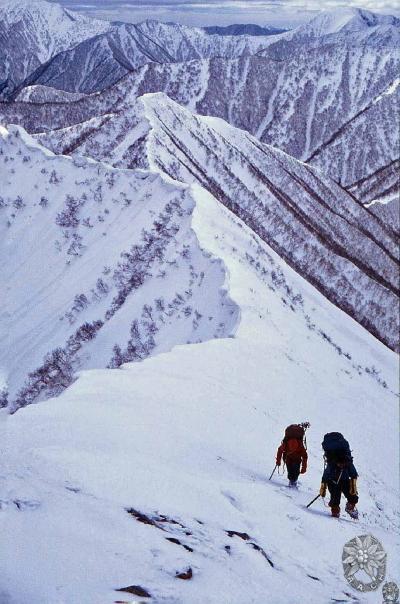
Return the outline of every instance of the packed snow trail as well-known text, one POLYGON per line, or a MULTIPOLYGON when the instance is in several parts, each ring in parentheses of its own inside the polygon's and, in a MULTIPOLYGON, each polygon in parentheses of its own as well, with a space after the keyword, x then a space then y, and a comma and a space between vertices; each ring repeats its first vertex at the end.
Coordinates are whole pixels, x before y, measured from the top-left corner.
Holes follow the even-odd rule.
POLYGON ((241 320, 235 337, 181 346, 140 363, 124 365, 120 370, 88 370, 61 396, 1 417, 1 533, 0 592, 8 604, 97 604, 133 599, 129 594, 114 590, 138 585, 153 596, 149 601, 162 604, 236 604, 293 603, 324 604, 335 600, 375 604, 377 593, 363 595, 352 591, 343 577, 341 558, 343 544, 356 535, 370 532, 380 539, 388 555, 387 579, 395 579, 399 560, 398 513, 398 486, 393 469, 398 466, 396 376, 396 356, 328 301, 279 259, 255 234, 197 185, 191 189, 196 203, 192 224, 202 248, 223 260, 229 272, 229 294, 241 310, 241 320), (351 444, 360 478, 360 522, 333 519, 319 501, 308 511, 304 507, 318 491, 323 466, 321 444, 324 432, 341 430, 351 444), (303 419, 312 422, 308 434, 309 468, 296 490, 286 489, 284 477, 267 482, 285 425, 303 419), (191 568, 193 577, 182 581, 175 576, 191 568))

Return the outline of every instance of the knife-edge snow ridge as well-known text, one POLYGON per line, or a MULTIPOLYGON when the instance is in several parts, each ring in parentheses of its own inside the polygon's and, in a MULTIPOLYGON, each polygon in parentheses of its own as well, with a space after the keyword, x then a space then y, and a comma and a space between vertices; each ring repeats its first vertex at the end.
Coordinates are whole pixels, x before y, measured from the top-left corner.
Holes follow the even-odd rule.
POLYGON ((194 114, 170 99, 163 92, 145 95, 124 110, 106 118, 102 122, 86 123, 36 136, 42 143, 54 149, 62 149, 68 153, 80 153, 123 167, 157 169, 182 182, 198 182, 227 207, 239 216, 298 272, 377 337, 391 347, 397 350, 398 300, 398 248, 395 228, 382 220, 321 171, 295 159, 219 119, 194 114))

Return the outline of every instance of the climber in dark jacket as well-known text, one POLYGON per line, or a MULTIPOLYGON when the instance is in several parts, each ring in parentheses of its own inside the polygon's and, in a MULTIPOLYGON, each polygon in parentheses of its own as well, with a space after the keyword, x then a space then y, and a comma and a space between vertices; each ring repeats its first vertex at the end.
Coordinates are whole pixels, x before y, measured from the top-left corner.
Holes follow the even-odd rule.
POLYGON ((329 504, 331 511, 333 517, 340 517, 340 505, 341 495, 343 494, 347 500, 345 511, 354 519, 358 519, 358 512, 355 506, 358 502, 357 483, 358 473, 352 461, 335 462, 331 462, 326 465, 322 478, 320 493, 321 497, 325 497, 327 487, 330 494, 330 500, 329 504))

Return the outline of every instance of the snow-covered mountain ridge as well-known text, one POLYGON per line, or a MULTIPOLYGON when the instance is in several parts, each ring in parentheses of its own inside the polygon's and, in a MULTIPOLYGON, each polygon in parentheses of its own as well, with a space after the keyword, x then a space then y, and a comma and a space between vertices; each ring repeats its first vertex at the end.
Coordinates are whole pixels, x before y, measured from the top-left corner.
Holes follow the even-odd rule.
POLYGON ((384 224, 331 180, 316 171, 219 120, 194 115, 161 94, 144 95, 137 103, 115 114, 54 133, 37 136, 41 143, 64 153, 77 152, 121 167, 157 169, 182 182, 198 182, 230 209, 240 216, 292 266, 343 309, 391 346, 396 347, 398 248, 394 229, 384 224), (350 280, 347 275, 355 271, 350 280))
POLYGON ((1 41, 0 56, 0 98, 6 98, 27 76, 57 53, 73 47, 89 37, 108 31, 111 25, 107 22, 88 18, 77 13, 68 11, 57 4, 47 2, 43 0, 10 0, 0 5, 0 37, 1 41))
MULTIPOLYGON (((2 543, 9 555, 1 555, 0 592, 7 603, 52 604, 60 599, 71 604, 93 604, 132 600, 130 593, 115 591, 137 585, 151 597, 145 599, 156 604, 264 604, 267 598, 278 604, 292 603, 295 589, 297 604, 319 604, 331 601, 354 602, 353 594, 343 576, 341 557, 343 544, 356 534, 372 533, 382 542, 387 553, 387 579, 395 579, 399 560, 398 517, 398 486, 391 467, 398 462, 396 384, 397 362, 395 355, 333 305, 291 269, 240 220, 195 184, 192 227, 201 247, 223 262, 229 274, 228 295, 240 310, 240 322, 233 338, 175 347, 172 351, 117 370, 86 371, 62 396, 0 418, 4 486, 1 497, 2 543), (322 470, 321 439, 328 429, 342 430, 350 441, 360 477, 360 522, 334 521, 319 501, 308 511, 304 506, 316 495, 322 470), (286 488, 284 476, 268 480, 283 427, 295 418, 312 422, 308 435, 309 469, 296 492, 286 488), (190 569, 192 578, 185 581, 176 577, 190 569), (29 565, 30 573, 19 571, 29 565)), ((360 604, 375 604, 377 593, 356 595, 360 604)))
POLYGON ((254 24, 232 24, 227 26, 206 26, 202 28, 205 31, 210 35, 250 35, 254 36, 275 35, 288 30, 281 28, 277 28, 273 26, 262 26, 254 24))
POLYGON ((334 11, 323 12, 308 23, 292 31, 272 36, 251 36, 207 35, 204 30, 172 23, 164 23, 148 20, 138 24, 117 24, 103 34, 89 38, 74 48, 54 55, 29 76, 21 86, 42 84, 71 92, 89 93, 105 89, 118 81, 129 72, 151 62, 162 63, 181 62, 198 59, 218 58, 233 59, 241 56, 264 55, 280 62, 297 56, 301 52, 319 49, 332 45, 347 46, 355 49, 367 45, 378 52, 389 45, 394 53, 398 47, 400 20, 393 17, 380 15, 356 9, 350 9, 339 14, 334 11))
POLYGON ((210 36, 203 29, 172 23, 164 23, 149 19, 138 24, 126 23, 112 23, 94 20, 66 10, 55 4, 37 0, 32 3, 22 0, 15 5, 12 1, 0 7, 1 32, 5 43, 2 50, 5 61, 5 72, 1 74, 0 98, 12 99, 21 87, 33 83, 44 83, 73 92, 91 92, 104 89, 116 82, 129 72, 149 62, 166 63, 218 56, 233 58, 243 55, 253 54, 263 48, 268 41, 277 36, 232 36, 226 35, 210 36), (14 44, 17 38, 21 44, 14 44))
MULTIPOLYGON (((115 168, 76 156, 71 158, 52 155, 20 130, 3 131, 1 161, 4 178, 1 196, 4 252, 14 248, 12 265, 2 275, 5 289, 16 270, 23 288, 10 286, 10 307, 2 314, 7 323, 13 316, 16 330, 8 329, 10 341, 4 342, 3 363, 8 364, 8 350, 20 348, 7 372, 11 398, 19 397, 17 407, 31 401, 31 394, 19 392, 28 373, 36 370, 51 351, 65 346, 68 338, 76 338, 80 327, 87 323, 94 324, 95 352, 82 355, 81 344, 73 354, 73 368, 121 363, 128 338, 112 340, 110 335, 130 329, 119 318, 114 328, 108 325, 131 291, 142 286, 148 275, 163 274, 162 284, 166 283, 164 252, 170 236, 175 243, 170 251, 185 259, 187 253, 175 242, 176 218, 157 243, 157 215, 168 221, 183 212, 179 198, 170 204, 166 219, 164 210, 154 204, 159 194, 141 172, 114 169, 125 166, 159 172, 179 183, 198 183, 245 222, 292 266, 330 299, 392 348, 397 347, 398 294, 397 290, 398 252, 394 232, 332 181, 283 153, 265 145, 218 119, 196 116, 161 94, 150 94, 140 98, 128 114, 122 113, 109 122, 106 131, 95 124, 83 139, 79 128, 80 153, 113 164, 115 168), (148 200, 150 217, 122 238, 118 225, 124 213, 135 217, 143 197, 148 200), (31 270, 33 241, 42 238, 43 228, 49 232, 45 246, 36 251, 38 270, 31 270), (39 325, 31 331, 40 335, 41 346, 35 336, 28 348, 23 321, 32 326, 32 310, 39 325), (47 285, 35 280, 43 262, 42 253, 51 261, 47 285), (82 282, 81 263, 90 279, 85 291, 77 291, 78 284, 82 282), (137 257, 139 276, 130 276, 130 263, 137 257), (30 299, 32 305, 17 311, 21 299, 30 299), (54 304, 51 322, 47 317, 49 298, 54 304), (131 124, 129 139, 125 140, 125 119, 131 124), (14 175, 23 169, 27 177, 16 181, 14 175), (149 237, 149 258, 141 249, 149 237), (128 241, 140 248, 131 256, 128 241), (40 292, 38 300, 32 293, 37 286, 40 292), (105 238, 113 243, 104 247, 105 238), (96 259, 94 266, 88 259, 96 259)), ((206 310, 202 303, 194 310, 186 294, 180 290, 178 307, 191 307, 184 316, 185 329, 175 331, 179 341, 193 341, 224 334, 230 322, 213 311, 204 333, 196 333, 199 324, 193 314, 204 316, 206 310)), ((190 291, 198 275, 213 273, 189 264, 184 291, 190 291)), ((154 335, 146 324, 144 356, 158 350, 154 335)), ((155 305, 155 294, 152 301, 139 296, 142 306, 121 315, 139 318, 143 307, 155 305)), ((56 146, 73 145, 74 132, 70 129, 56 146)), ((175 296, 170 290, 168 303, 174 307, 175 296)), ((169 258, 167 266, 183 262, 169 258)), ((209 284, 200 279, 200 292, 209 284)), ((41 394, 34 387, 33 400, 41 394)))
POLYGON ((379 14, 365 9, 353 7, 341 7, 323 11, 314 17, 307 23, 288 33, 286 37, 298 37, 303 36, 316 37, 320 37, 324 35, 336 35, 341 33, 356 32, 366 32, 380 26, 400 26, 400 18, 391 15, 379 14))

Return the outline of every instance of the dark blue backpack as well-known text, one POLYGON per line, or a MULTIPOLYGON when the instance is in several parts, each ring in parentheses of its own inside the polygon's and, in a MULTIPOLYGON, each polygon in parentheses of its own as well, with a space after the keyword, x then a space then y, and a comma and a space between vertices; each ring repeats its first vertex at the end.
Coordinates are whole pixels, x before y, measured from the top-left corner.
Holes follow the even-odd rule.
POLYGON ((341 433, 335 432, 325 434, 322 445, 327 463, 343 463, 347 464, 352 462, 351 450, 348 442, 341 433))

